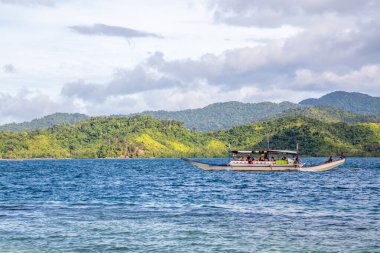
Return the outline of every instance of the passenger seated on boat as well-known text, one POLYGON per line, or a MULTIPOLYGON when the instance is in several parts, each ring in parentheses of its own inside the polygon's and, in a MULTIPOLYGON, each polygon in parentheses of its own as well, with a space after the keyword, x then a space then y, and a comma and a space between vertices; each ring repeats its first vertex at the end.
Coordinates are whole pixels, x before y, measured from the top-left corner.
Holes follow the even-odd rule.
POLYGON ((253 164, 253 158, 251 157, 249 157, 248 162, 249 164, 253 164))
POLYGON ((275 161, 275 158, 272 156, 270 161, 275 161))
POLYGON ((244 154, 243 159, 243 161, 247 161, 247 158, 244 154))
POLYGON ((288 161, 285 155, 282 159, 283 160, 283 164, 288 164, 288 161))
POLYGON ((332 156, 328 157, 330 158, 324 163, 329 163, 333 162, 332 156))
POLYGON ((241 157, 237 157, 239 158, 236 160, 241 161, 241 157))

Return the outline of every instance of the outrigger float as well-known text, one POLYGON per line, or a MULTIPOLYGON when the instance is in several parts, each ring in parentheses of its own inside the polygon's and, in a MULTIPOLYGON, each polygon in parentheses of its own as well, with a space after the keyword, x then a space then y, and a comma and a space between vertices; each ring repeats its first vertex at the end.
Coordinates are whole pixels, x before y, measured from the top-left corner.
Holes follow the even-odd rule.
POLYGON ((325 163, 316 166, 304 167, 304 163, 299 161, 299 155, 298 151, 282 150, 269 150, 237 151, 229 151, 229 163, 221 165, 204 163, 185 158, 182 159, 196 166, 205 170, 220 170, 241 171, 245 172, 251 171, 255 172, 276 171, 317 171, 327 171, 337 167, 345 163, 345 159, 343 155, 338 159, 340 160, 333 161, 331 156, 325 163), (230 158, 232 153, 232 159, 230 158), (289 156, 293 156, 290 159, 289 156))

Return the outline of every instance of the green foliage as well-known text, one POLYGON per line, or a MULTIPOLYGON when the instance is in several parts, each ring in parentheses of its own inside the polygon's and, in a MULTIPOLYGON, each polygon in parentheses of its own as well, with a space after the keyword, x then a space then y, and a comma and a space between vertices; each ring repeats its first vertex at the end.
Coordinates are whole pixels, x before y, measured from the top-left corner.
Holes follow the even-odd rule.
POLYGON ((348 123, 363 122, 380 122, 380 116, 362 114, 358 114, 340 109, 332 107, 322 106, 315 106, 311 107, 307 107, 292 109, 286 111, 277 115, 271 117, 268 119, 273 119, 288 116, 302 116, 310 118, 317 119, 321 121, 331 123, 344 122, 348 123))
POLYGON ((301 116, 293 116, 280 118, 269 121, 252 123, 240 126, 236 126, 228 130, 222 130, 211 132, 197 132, 191 131, 184 127, 183 123, 172 120, 159 120, 146 115, 126 117, 98 117, 80 121, 74 125, 59 125, 46 129, 28 132, 16 133, 0 131, 0 158, 68 158, 143 157, 215 157, 226 156, 226 145, 229 141, 233 149, 264 149, 268 146, 265 138, 269 137, 271 149, 295 149, 298 142, 303 155, 324 156, 343 152, 349 155, 380 155, 380 123, 328 123, 301 116))
POLYGON ((55 125, 66 124, 74 124, 83 119, 87 119, 89 117, 86 115, 77 113, 73 114, 65 113, 57 113, 50 115, 46 116, 40 119, 35 119, 29 122, 17 123, 13 123, 2 125, 0 127, 0 131, 23 132, 37 130, 46 128, 51 127, 55 125))

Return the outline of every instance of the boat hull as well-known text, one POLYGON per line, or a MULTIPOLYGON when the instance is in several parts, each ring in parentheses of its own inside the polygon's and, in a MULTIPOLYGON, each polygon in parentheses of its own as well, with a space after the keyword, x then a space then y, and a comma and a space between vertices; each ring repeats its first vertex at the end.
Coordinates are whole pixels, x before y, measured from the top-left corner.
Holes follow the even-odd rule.
POLYGON ((240 166, 218 165, 212 165, 195 161, 188 159, 183 159, 186 161, 196 166, 205 170, 226 170, 231 171, 254 172, 276 172, 274 171, 280 172, 303 171, 327 171, 337 167, 345 163, 345 159, 338 160, 333 162, 321 164, 321 165, 309 167, 302 167, 286 165, 272 166, 240 166))
POLYGON ((328 163, 326 163, 316 166, 308 167, 304 167, 298 169, 301 171, 327 171, 335 168, 345 163, 345 159, 342 159, 328 163))

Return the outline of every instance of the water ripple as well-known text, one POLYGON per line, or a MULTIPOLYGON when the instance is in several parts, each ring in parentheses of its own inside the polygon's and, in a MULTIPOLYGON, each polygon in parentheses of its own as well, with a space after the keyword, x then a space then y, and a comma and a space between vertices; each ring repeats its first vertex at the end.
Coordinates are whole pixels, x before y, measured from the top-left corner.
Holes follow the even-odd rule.
MULTIPOLYGON (((227 171, 203 171, 178 159, 90 160, 46 160, 0 161, 0 252, 270 252, 380 252, 380 158, 349 158, 346 164, 340 168, 324 173, 243 173, 227 171)), ((324 158, 303 159, 308 165, 319 164, 324 158)), ((218 161, 225 162, 225 158, 218 161)))

